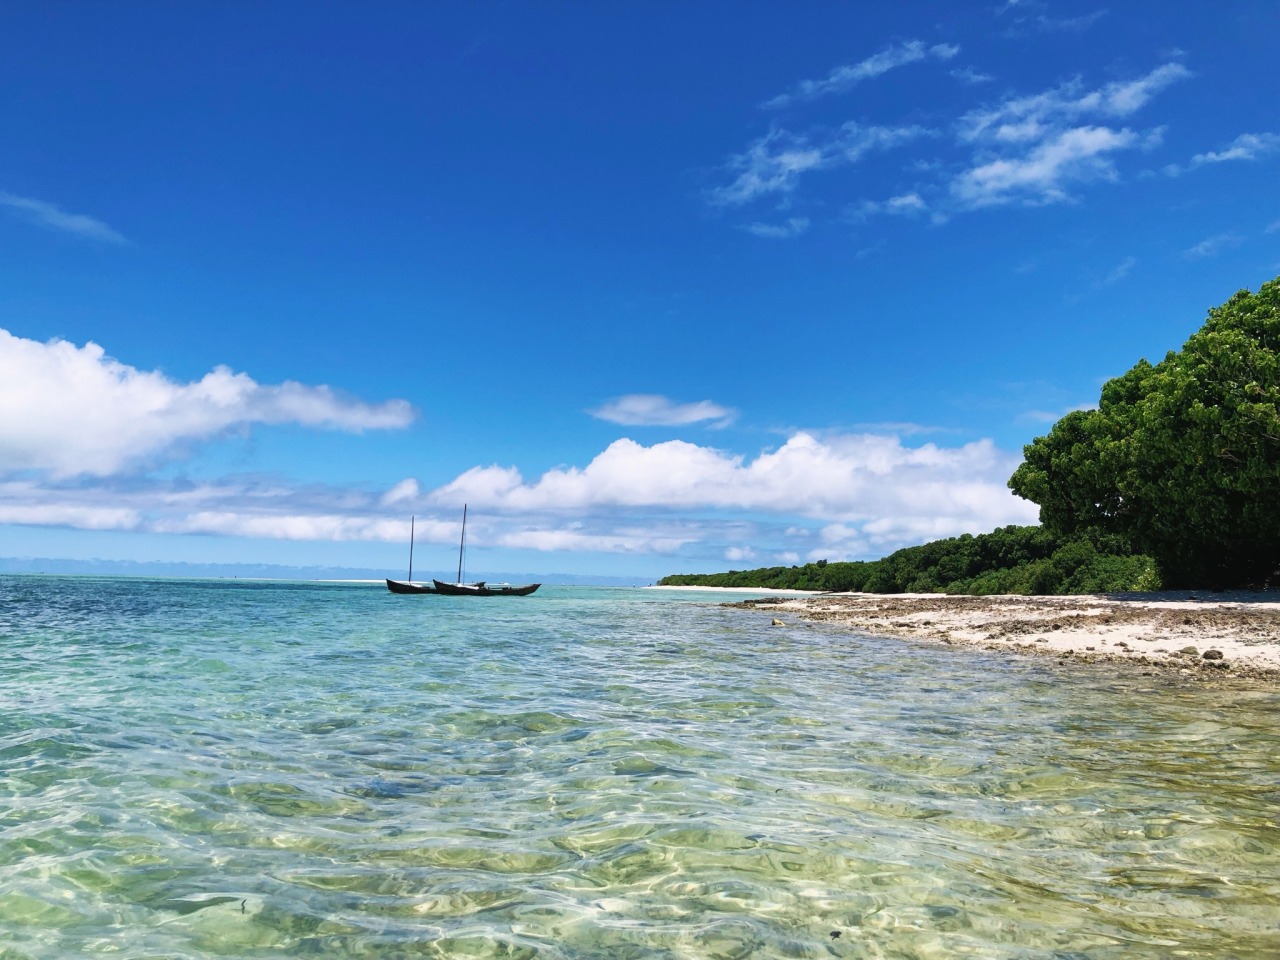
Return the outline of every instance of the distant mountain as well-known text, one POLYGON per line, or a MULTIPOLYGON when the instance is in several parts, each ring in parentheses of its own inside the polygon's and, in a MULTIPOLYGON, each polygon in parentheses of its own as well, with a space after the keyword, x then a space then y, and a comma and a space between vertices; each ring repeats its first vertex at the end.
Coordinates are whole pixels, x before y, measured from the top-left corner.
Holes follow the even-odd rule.
MULTIPOLYGON (((94 559, 38 558, 0 558, 0 573, 30 573, 189 578, 247 578, 305 580, 383 580, 386 576, 403 577, 403 572, 366 568, 237 563, 146 562, 94 559)), ((652 577, 619 577, 561 573, 493 572, 483 571, 473 575, 494 582, 540 582, 546 584, 620 586, 644 586, 654 582, 652 577)), ((433 571, 419 571, 415 580, 431 579, 433 571)), ((434 571, 434 575, 442 579, 452 579, 452 572, 434 571)))

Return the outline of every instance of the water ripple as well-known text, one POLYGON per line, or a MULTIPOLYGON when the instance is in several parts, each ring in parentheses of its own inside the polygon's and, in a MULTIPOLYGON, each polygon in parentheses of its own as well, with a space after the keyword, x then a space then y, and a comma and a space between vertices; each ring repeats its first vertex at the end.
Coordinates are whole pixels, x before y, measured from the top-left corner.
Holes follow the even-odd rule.
POLYGON ((670 958, 785 957, 982 958, 1275 957, 1280 951, 1274 905, 1280 898, 1280 745, 1273 692, 1192 692, 1098 673, 811 628, 782 628, 692 595, 549 587, 527 601, 480 604, 341 585, 0 576, 0 957, 58 958, 128 950, 138 956, 670 958))

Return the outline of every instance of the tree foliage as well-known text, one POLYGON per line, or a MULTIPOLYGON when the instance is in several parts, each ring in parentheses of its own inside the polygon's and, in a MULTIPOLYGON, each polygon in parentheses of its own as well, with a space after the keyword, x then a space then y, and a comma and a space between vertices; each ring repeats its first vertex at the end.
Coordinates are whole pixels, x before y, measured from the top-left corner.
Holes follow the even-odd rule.
POLYGON ((803 565, 701 575, 674 575, 661 579, 660 585, 675 585, 872 592, 877 593, 932 592, 959 594, 1065 594, 1158 590, 1160 583, 1154 563, 1148 556, 1132 556, 1125 538, 1100 533, 1063 540, 1043 527, 1008 526, 980 536, 966 535, 902 549, 880 560, 860 562, 819 562, 803 565))
POLYGON ((1024 449, 1025 460, 1008 482, 1015 493, 1041 506, 1041 523, 1058 537, 1120 535, 1157 560, 1164 580, 1171 585, 1223 586, 1256 585, 1275 578, 1280 556, 1280 278, 1263 285, 1255 295, 1243 290, 1220 307, 1210 310, 1205 325, 1155 367, 1144 360, 1104 386, 1097 410, 1071 412, 1024 449))

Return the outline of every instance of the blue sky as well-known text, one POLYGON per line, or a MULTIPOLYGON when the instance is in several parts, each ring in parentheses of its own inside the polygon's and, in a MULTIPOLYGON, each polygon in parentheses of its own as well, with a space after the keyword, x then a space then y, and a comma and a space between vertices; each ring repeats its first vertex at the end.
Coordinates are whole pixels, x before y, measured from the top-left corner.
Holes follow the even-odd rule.
POLYGON ((470 504, 470 569, 635 576, 879 556, 906 544, 1036 519, 1004 486, 1023 446, 1066 411, 1094 404, 1103 381, 1181 344, 1213 305, 1280 274, 1280 71, 1275 70, 1275 3, 1018 3, 701 4, 8 3, 0 13, 0 395, 0 555, 403 568, 409 515, 417 515, 419 565, 448 570, 463 502, 470 504))

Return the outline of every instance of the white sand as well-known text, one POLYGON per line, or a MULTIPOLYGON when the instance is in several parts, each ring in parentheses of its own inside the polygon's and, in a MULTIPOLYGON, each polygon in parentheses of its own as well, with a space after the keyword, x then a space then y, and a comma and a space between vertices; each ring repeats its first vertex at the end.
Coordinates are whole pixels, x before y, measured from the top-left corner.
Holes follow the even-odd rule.
POLYGON ((1088 660, 1127 661, 1149 668, 1175 669, 1182 673, 1241 676, 1280 680, 1280 594, 1171 594, 1055 597, 838 594, 824 594, 802 598, 766 598, 742 603, 777 616, 790 612, 800 619, 829 621, 874 634, 1088 660))
POLYGON ((672 585, 651 585, 643 589, 675 591, 682 591, 728 593, 761 594, 783 596, 815 596, 820 595, 819 591, 741 587, 676 586, 672 585))

